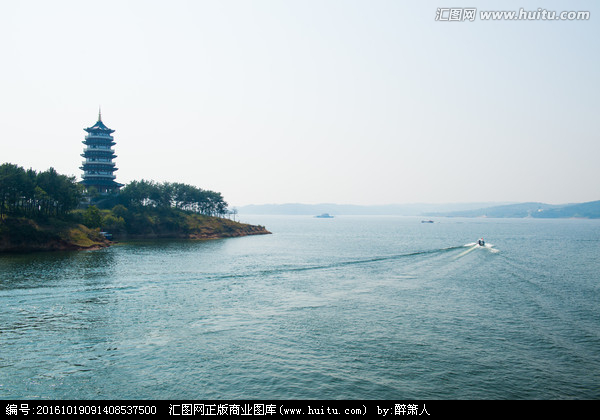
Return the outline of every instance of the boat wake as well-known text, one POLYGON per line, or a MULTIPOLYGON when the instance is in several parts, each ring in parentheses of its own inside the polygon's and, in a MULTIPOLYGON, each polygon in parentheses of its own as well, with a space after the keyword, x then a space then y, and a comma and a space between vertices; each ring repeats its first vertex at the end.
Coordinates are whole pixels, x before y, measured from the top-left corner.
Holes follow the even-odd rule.
POLYGON ((407 259, 410 260, 416 257, 432 258, 436 256, 441 256, 445 254, 452 254, 457 251, 468 248, 452 258, 457 259, 465 255, 478 249, 486 250, 494 253, 499 251, 490 244, 486 244, 482 246, 475 243, 470 244, 410 252, 399 254, 376 256, 370 258, 358 259, 353 259, 328 263, 311 265, 284 265, 270 269, 258 270, 251 273, 247 272, 241 273, 221 275, 215 276, 219 278, 242 278, 258 276, 266 276, 279 275, 287 273, 316 271, 334 269, 353 266, 365 265, 390 261, 407 259))
POLYGON ((458 258, 462 257, 467 254, 477 249, 481 249, 486 250, 489 252, 495 253, 499 252, 499 250, 495 248, 493 244, 487 243, 483 245, 481 245, 476 242, 472 243, 469 243, 462 246, 468 248, 468 249, 462 252, 455 257, 455 259, 458 258))
POLYGON ((451 246, 453 247, 440 248, 410 252, 399 254, 376 256, 370 258, 358 259, 354 259, 314 265, 300 265, 292 266, 286 265, 265 270, 261 270, 251 273, 229 274, 217 277, 221 278, 243 278, 256 275, 265 276, 277 275, 287 273, 302 272, 333 269, 351 266, 357 266, 396 260, 411 259, 417 257, 432 257, 449 253, 462 249, 465 246, 451 246))

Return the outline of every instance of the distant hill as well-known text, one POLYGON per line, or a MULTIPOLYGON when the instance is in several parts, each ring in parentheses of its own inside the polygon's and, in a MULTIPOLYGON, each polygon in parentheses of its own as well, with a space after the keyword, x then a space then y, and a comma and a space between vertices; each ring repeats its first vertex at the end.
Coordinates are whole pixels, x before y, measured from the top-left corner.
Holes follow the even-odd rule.
POLYGON ((364 206, 360 205, 328 204, 302 204, 298 203, 251 205, 243 206, 236 208, 240 214, 285 215, 316 215, 326 213, 336 216, 343 215, 391 215, 414 216, 466 217, 515 218, 600 218, 600 201, 582 203, 554 205, 538 202, 514 203, 486 203, 408 204, 403 205, 399 204, 364 206))
POLYGON ((462 211, 431 213, 430 216, 463 217, 480 217, 503 218, 522 218, 526 217, 539 218, 600 218, 600 201, 593 201, 584 203, 556 205, 535 202, 514 204, 488 207, 477 209, 462 211))
POLYGON ((547 204, 535 202, 531 202, 527 203, 522 203, 487 207, 463 211, 445 212, 433 213, 432 216, 461 217, 480 217, 505 218, 509 217, 513 218, 534 217, 535 214, 550 210, 553 206, 547 204))
POLYGON ((552 208, 535 214, 534 217, 543 218, 600 218, 600 201, 592 201, 594 202, 589 202, 577 204, 571 204, 563 206, 555 206, 552 208))
POLYGON ((422 203, 410 204, 368 205, 336 204, 331 203, 311 204, 288 203, 284 204, 274 204, 252 205, 237 207, 238 213, 243 214, 280 215, 316 215, 326 213, 333 215, 388 215, 419 216, 434 212, 449 212, 471 210, 505 203, 464 203, 430 204, 422 203))

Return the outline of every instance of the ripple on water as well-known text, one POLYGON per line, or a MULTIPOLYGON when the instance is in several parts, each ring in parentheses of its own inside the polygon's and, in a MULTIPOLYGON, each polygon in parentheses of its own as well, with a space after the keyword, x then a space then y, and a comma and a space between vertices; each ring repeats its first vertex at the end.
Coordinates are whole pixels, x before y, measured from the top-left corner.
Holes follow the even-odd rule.
POLYGON ((597 285, 600 224, 575 221, 548 223, 541 221, 450 220, 426 226, 411 218, 348 218, 327 225, 303 218, 274 219, 275 235, 218 241, 130 243, 96 252, 0 256, 0 337, 2 341, 0 398, 265 399, 454 399, 477 398, 510 399, 600 398, 600 328, 595 314, 600 290, 597 285), (495 252, 463 246, 482 234, 493 239, 495 252))

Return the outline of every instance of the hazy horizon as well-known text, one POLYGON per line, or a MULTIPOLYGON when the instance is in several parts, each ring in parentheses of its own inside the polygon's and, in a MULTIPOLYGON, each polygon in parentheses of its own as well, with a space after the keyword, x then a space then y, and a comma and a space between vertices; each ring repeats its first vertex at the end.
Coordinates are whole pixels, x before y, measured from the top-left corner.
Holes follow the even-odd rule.
MULTIPOLYGON (((412 203, 361 204, 327 202, 315 203, 298 203, 300 202, 278 203, 250 204, 239 206, 230 206, 237 209, 262 208, 286 208, 290 209, 297 208, 315 209, 322 208, 324 212, 328 207, 332 210, 337 209, 349 209, 354 208, 367 210, 368 209, 426 209, 430 211, 434 209, 438 209, 443 212, 459 210, 474 210, 497 207, 511 207, 532 204, 541 204, 559 207, 589 203, 591 202, 550 203, 527 201, 521 202, 457 202, 435 203, 416 202, 412 203)), ((593 200, 592 203, 600 202, 600 200, 593 200)))
POLYGON ((539 4, 511 1, 470 2, 430 2, 298 0, 208 1, 55 1, 5 2, 0 20, 1 77, 0 124, 3 135, 1 160, 41 171, 53 166, 58 172, 81 178, 83 128, 93 126, 101 106, 103 122, 114 131, 118 183, 141 179, 186 183, 220 192, 231 206, 284 203, 378 205, 508 202, 577 203, 600 200, 600 173, 597 119, 600 109, 599 4, 589 1, 549 1, 539 4), (589 11, 589 20, 481 20, 480 11, 520 11, 589 11), (477 17, 472 21, 436 21, 437 8, 462 8, 477 7, 477 17))

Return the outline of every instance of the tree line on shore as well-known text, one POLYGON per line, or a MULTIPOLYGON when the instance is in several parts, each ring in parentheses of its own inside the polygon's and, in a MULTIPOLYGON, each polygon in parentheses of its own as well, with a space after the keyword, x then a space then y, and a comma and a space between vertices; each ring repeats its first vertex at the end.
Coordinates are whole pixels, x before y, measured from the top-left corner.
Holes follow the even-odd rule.
POLYGON ((126 185, 121 191, 119 195, 120 203, 126 207, 138 207, 173 208, 190 212, 211 216, 222 217, 228 213, 227 209, 228 205, 224 200, 221 193, 203 189, 183 183, 173 183, 167 182, 159 183, 152 181, 140 180, 142 181, 133 181, 126 185))
MULTIPOLYGON (((43 217, 53 217, 64 218, 77 208, 87 198, 89 204, 94 202, 93 191, 85 191, 83 186, 76 181, 75 177, 58 174, 53 167, 41 173, 31 169, 26 170, 15 164, 5 163, 0 166, 0 221, 7 215, 22 216, 34 218, 43 217)), ((158 182, 142 180, 129 182, 118 194, 113 196, 111 202, 128 208, 143 210, 148 208, 165 209, 175 209, 210 216, 223 217, 229 213, 227 204, 220 193, 181 183, 158 182)))
POLYGON ((29 217, 63 217, 79 205, 83 192, 80 186, 76 183, 75 178, 59 174, 52 168, 40 173, 32 169, 26 170, 14 164, 5 163, 0 166, 0 218, 6 214, 13 215, 21 215, 29 217))

